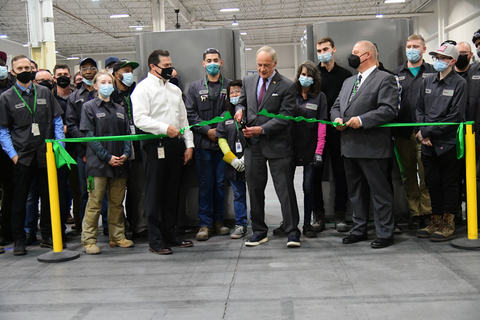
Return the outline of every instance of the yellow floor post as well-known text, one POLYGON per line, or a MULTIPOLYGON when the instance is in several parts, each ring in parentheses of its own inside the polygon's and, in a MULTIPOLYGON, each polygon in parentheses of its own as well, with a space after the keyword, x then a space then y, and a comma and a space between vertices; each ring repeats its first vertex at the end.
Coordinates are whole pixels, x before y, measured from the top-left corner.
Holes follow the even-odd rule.
POLYGON ((475 141, 475 134, 473 130, 473 125, 466 125, 466 135, 465 139, 466 149, 465 157, 466 165, 466 185, 467 207, 467 217, 468 239, 478 239, 477 210, 476 170, 475 141))
POLYGON ((47 144, 47 155, 46 153, 48 180, 49 195, 51 216, 52 236, 54 249, 53 252, 62 252, 63 249, 62 236, 60 214, 58 184, 57 172, 54 154, 52 144, 51 142, 47 144))

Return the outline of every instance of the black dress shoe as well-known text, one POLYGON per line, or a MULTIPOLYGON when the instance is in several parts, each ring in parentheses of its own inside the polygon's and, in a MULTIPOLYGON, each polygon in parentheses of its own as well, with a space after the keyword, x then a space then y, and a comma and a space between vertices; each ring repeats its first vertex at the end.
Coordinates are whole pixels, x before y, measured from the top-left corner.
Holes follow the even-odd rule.
POLYGON ((35 233, 31 232, 33 233, 26 233, 26 236, 25 245, 28 246, 32 245, 38 242, 38 240, 35 233))
POLYGON ((360 235, 350 234, 350 235, 343 239, 342 242, 344 244, 351 244, 356 243, 362 241, 368 240, 368 235, 360 235))
MULTIPOLYGON (((40 247, 43 248, 48 248, 53 249, 53 242, 52 238, 47 238, 49 239, 43 239, 40 244, 40 247)), ((67 247, 66 243, 62 241, 62 245, 64 249, 65 248, 67 247)))
POLYGON ((378 238, 371 243, 371 248, 385 248, 393 244, 394 243, 394 239, 378 238))
POLYGON ((156 254, 162 255, 167 254, 171 254, 173 253, 172 249, 164 245, 160 247, 156 247, 152 248, 153 247, 149 246, 149 251, 156 254))
POLYGON ((194 243, 192 241, 188 240, 182 240, 178 238, 171 240, 166 243, 167 246, 181 247, 182 248, 189 247, 193 247, 194 245, 194 243))

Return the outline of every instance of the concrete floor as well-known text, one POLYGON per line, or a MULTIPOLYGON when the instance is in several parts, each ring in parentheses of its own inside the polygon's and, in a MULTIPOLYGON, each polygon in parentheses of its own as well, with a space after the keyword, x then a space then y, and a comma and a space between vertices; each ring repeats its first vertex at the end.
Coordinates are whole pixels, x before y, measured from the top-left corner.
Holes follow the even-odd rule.
MULTIPOLYGON (((102 255, 89 256, 82 253, 79 259, 59 264, 46 264, 36 261, 39 255, 49 251, 32 245, 26 256, 14 257, 10 249, 0 256, 0 320, 41 319, 136 319, 338 319, 463 319, 480 319, 480 252, 454 249, 447 243, 435 243, 414 237, 414 231, 405 230, 404 234, 395 237, 395 245, 385 249, 376 250, 370 249, 370 241, 344 246, 341 241, 345 234, 337 233, 330 224, 329 230, 322 232, 317 239, 302 238, 302 248, 286 249, 286 238, 269 234, 269 242, 258 247, 246 248, 243 240, 233 240, 228 237, 215 236, 206 242, 196 242, 194 248, 174 249, 174 255, 160 256, 149 253, 147 243, 138 242, 133 249, 110 248, 106 236, 98 236, 102 255)), ((267 191, 267 222, 273 227, 281 221, 279 206, 273 188, 270 184, 267 191)), ((69 250, 81 252, 80 237, 70 232, 67 243, 69 250)), ((301 199, 301 174, 296 174, 297 196, 301 199)), ((465 237, 465 226, 458 228, 459 237, 465 237)), ((193 239, 196 233, 188 233, 183 237, 193 239)), ((375 231, 370 230, 370 240, 375 239, 375 231)))

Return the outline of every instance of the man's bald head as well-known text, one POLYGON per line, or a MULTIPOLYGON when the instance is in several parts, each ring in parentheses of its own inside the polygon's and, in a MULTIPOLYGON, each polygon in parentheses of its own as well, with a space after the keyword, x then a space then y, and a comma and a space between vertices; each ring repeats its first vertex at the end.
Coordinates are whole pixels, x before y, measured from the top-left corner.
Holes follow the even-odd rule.
POLYGON ((370 52, 375 59, 378 55, 378 52, 375 46, 372 42, 363 40, 365 41, 361 41, 357 42, 358 45, 359 43, 362 49, 363 47, 363 53, 366 52, 370 52))
POLYGON ((360 72, 363 72, 377 64, 377 51, 374 44, 372 42, 363 40, 365 41, 360 41, 356 43, 351 53, 360 57, 360 66, 356 69, 360 72))
POLYGON ((35 78, 35 80, 37 83, 42 81, 47 80, 53 81, 53 77, 51 73, 49 71, 45 70, 40 70, 42 71, 37 71, 35 78))

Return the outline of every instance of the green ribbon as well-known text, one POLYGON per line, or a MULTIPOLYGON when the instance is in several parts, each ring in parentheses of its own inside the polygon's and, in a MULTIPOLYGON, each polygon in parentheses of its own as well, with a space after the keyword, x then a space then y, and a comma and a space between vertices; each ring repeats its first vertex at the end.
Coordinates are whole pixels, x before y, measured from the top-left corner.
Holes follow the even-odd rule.
POLYGON ((313 118, 307 118, 300 116, 296 117, 283 115, 284 114, 276 114, 270 113, 264 109, 263 109, 257 114, 263 116, 285 120, 292 120, 297 122, 304 121, 308 122, 309 123, 317 123, 328 124, 334 126, 334 127, 338 126, 342 126, 345 124, 341 124, 337 122, 326 121, 324 120, 320 120, 313 118))
MULTIPOLYGON (((83 142, 106 141, 134 141, 154 139, 165 138, 169 136, 162 134, 157 135, 151 134, 140 134, 138 135, 129 135, 115 136, 95 137, 69 138, 56 140, 48 139, 45 140, 46 143, 51 143, 55 154, 56 165, 58 169, 59 168, 66 164, 70 168, 70 164, 77 164, 76 162, 61 145, 59 142, 83 142)), ((207 121, 202 121, 201 123, 188 126, 180 129, 180 134, 182 134, 188 129, 198 126, 204 126, 225 121, 232 118, 231 114, 227 110, 223 117, 219 116, 207 121)))

